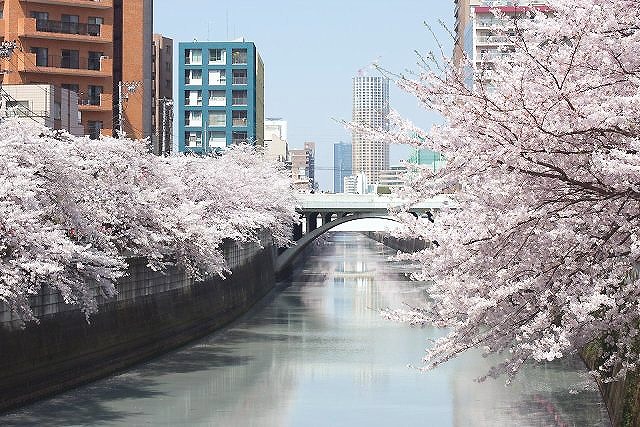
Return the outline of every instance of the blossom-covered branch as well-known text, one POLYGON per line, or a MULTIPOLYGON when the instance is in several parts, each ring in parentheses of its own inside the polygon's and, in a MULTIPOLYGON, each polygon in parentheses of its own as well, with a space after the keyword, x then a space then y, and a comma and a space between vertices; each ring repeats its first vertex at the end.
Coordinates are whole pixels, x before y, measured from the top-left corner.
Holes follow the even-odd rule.
MULTIPOLYGON (((468 84, 469 62, 462 69, 451 64, 444 73, 425 70, 414 79, 400 79, 397 84, 444 117, 446 122, 431 129, 423 145, 442 153, 448 160, 445 168, 413 181, 406 194, 419 198, 458 188, 451 196, 458 209, 440 211, 434 224, 405 215, 407 234, 437 241, 439 245, 410 256, 422 262, 421 278, 432 280, 431 300, 425 307, 392 314, 416 323, 417 319, 450 329, 450 333, 429 348, 425 361, 429 369, 474 346, 502 356, 502 361, 488 375, 506 374, 513 377, 528 360, 552 360, 576 352, 594 340, 604 340, 599 372, 604 378, 636 368, 639 360, 637 349, 640 320, 640 290, 636 268, 640 259, 640 93, 640 7, 631 0, 554 0, 552 15, 531 11, 531 19, 517 20, 514 33, 504 32, 515 48, 509 56, 475 72, 472 85, 468 84)), ((417 134, 412 127, 396 119, 394 134, 417 134)))
POLYGON ((224 239, 242 241, 258 239, 258 231, 269 229, 276 244, 287 245, 292 223, 296 218, 293 197, 288 179, 278 167, 248 147, 236 147, 219 158, 182 156, 160 158, 147 153, 143 145, 136 141, 108 138, 97 141, 60 134, 17 120, 5 120, 0 126, 0 299, 24 320, 35 320, 27 299, 45 285, 57 288, 67 303, 77 305, 88 315, 96 310, 96 286, 106 297, 116 293, 116 280, 126 272, 126 257, 145 257, 152 268, 161 269, 170 264, 176 264, 198 279, 213 275, 222 275, 226 270, 221 245, 224 239))

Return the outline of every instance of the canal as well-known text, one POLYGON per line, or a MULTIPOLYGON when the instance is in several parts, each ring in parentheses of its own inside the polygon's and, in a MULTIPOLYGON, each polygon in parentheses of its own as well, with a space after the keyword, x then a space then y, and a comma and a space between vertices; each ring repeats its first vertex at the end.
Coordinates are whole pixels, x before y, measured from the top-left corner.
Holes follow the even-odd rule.
POLYGON ((279 284, 279 288, 244 317, 227 328, 190 345, 111 377, 23 408, 0 418, 0 425, 99 425, 310 426, 609 426, 606 410, 593 383, 579 360, 527 367, 511 386, 504 386, 504 379, 477 383, 472 380, 485 372, 491 363, 477 354, 468 354, 431 372, 423 373, 409 366, 419 366, 428 340, 441 335, 442 331, 430 328, 414 328, 383 320, 378 309, 418 302, 424 297, 425 285, 404 279, 415 268, 409 264, 389 261, 388 256, 394 251, 358 233, 331 233, 312 249, 303 265, 293 274, 291 282, 279 284))

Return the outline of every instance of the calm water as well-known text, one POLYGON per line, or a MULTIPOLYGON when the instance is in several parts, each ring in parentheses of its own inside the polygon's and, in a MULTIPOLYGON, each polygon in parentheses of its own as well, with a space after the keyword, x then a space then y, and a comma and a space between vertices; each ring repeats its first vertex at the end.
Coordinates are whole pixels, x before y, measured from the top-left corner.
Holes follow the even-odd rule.
POLYGON ((290 284, 226 330, 116 376, 30 406, 0 418, 0 425, 128 425, 301 426, 608 426, 606 411, 595 388, 578 361, 527 368, 513 386, 505 387, 504 380, 476 383, 472 380, 485 372, 489 363, 476 354, 470 354, 428 373, 420 373, 407 365, 418 365, 428 339, 438 336, 442 331, 409 327, 382 320, 377 309, 419 300, 424 293, 424 286, 403 279, 413 266, 387 261, 389 250, 357 233, 335 233, 318 245, 290 284))

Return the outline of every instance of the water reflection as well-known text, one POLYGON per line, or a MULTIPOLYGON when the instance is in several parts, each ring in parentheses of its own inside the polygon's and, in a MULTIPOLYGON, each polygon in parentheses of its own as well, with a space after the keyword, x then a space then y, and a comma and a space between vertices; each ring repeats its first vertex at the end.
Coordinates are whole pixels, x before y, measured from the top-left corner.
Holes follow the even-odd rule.
POLYGON ((528 368, 512 387, 506 388, 501 381, 476 384, 472 379, 485 372, 489 363, 473 353, 426 374, 408 368, 406 364, 418 364, 428 340, 440 335, 442 330, 410 328, 385 321, 377 314, 380 308, 420 302, 424 295, 425 285, 407 282, 403 277, 414 268, 411 264, 389 262, 386 257, 393 252, 359 234, 337 232, 315 249, 285 290, 276 294, 231 328, 119 375, 67 393, 0 418, 1 425, 143 425, 280 426, 595 426, 607 425, 605 410, 595 390, 569 394, 570 385, 587 380, 578 361, 528 368))

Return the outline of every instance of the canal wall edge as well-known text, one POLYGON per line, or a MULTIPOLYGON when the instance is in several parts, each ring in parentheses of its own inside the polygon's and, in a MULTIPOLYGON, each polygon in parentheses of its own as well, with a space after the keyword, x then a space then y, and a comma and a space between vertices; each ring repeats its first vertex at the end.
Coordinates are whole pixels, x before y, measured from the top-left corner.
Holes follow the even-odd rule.
POLYGON ((175 269, 160 272, 152 271, 142 260, 133 260, 129 267, 129 276, 119 284, 120 293, 117 299, 100 304, 99 311, 91 316, 89 324, 79 309, 65 310, 41 317, 39 324, 29 324, 22 328, 0 328, 0 413, 58 392, 107 376, 132 365, 171 350, 210 333, 234 320, 246 312, 275 287, 275 249, 270 245, 256 250, 232 267, 232 273, 226 279, 216 278, 201 282, 194 282, 182 271, 175 269))

